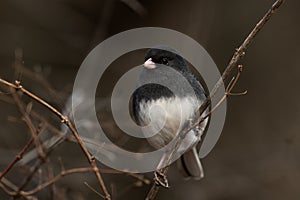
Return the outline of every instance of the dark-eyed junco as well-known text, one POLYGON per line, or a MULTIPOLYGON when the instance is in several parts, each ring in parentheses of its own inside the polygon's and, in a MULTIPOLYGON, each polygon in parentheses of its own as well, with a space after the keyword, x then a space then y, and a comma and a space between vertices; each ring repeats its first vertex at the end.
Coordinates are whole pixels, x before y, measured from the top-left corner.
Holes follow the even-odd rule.
MULTIPOLYGON (((132 100, 132 106, 133 116, 138 124, 142 126, 151 125, 155 132, 163 121, 164 125, 158 134, 148 138, 149 143, 155 148, 159 149, 165 146, 177 135, 194 121, 199 118, 199 114, 198 109, 202 103, 206 98, 204 89, 192 73, 184 59, 173 49, 166 47, 157 47, 149 50, 146 55, 143 69, 138 81, 137 85, 143 85, 135 90, 132 100), (171 69, 181 76, 191 88, 189 91, 184 85, 183 82, 178 80, 168 69, 171 69), (170 88, 157 84, 140 84, 146 81, 161 82, 171 86, 170 88), (152 108, 156 106, 160 107, 157 110, 152 108), (177 90, 177 93, 171 90, 173 89, 177 90)), ((195 179, 199 179, 203 177, 203 171, 196 149, 197 142, 199 142, 207 124, 207 119, 196 128, 187 133, 178 150, 178 154, 184 153, 177 162, 181 170, 186 177, 191 177, 195 179)), ((61 136, 53 136, 42 145, 47 149, 53 148, 62 141, 66 134, 61 136)), ((26 155, 20 162, 21 165, 26 164, 38 156, 35 150, 26 155)), ((92 133, 95 125, 90 123, 89 121, 83 120, 81 126, 92 133)), ((78 102, 82 102, 84 95, 76 94, 78 102)), ((91 106, 85 99, 84 103, 80 106, 91 106)), ((66 113, 70 108, 70 101, 66 107, 66 113)), ((66 129, 62 131, 66 133, 66 129)))
MULTIPOLYGON (((174 50, 168 47, 162 47, 151 48, 145 55, 145 61, 143 70, 139 78, 139 82, 145 79, 158 81, 162 81, 170 85, 179 90, 182 88, 182 84, 171 76, 166 68, 170 68, 174 69, 184 77, 193 89, 193 93, 185 91, 175 94, 168 88, 162 85, 153 83, 143 85, 137 88, 133 94, 132 103, 133 116, 138 125, 145 126, 151 123, 152 126, 157 126, 163 119, 165 123, 162 129, 154 136, 148 138, 149 143, 155 148, 161 148, 168 144, 170 141, 193 121, 199 117, 199 113, 198 109, 206 98, 205 91, 199 82, 195 77, 189 68, 185 60, 174 50), (151 116, 149 114, 150 110, 153 105, 157 105, 161 107, 161 110, 159 109, 152 111, 151 116), (180 127, 179 125, 180 121, 184 121, 180 127)), ((203 171, 196 149, 197 142, 199 142, 207 124, 207 119, 204 122, 200 124, 197 130, 193 129, 185 136, 187 142, 182 144, 178 151, 186 151, 177 162, 181 170, 186 177, 190 177, 195 179, 199 179, 203 177, 203 171)))

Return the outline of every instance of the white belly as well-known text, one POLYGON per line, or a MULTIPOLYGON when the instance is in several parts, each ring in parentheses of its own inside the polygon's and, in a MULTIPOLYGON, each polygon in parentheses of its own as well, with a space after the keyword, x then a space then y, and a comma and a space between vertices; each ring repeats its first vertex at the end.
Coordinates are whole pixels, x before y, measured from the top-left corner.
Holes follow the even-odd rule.
MULTIPOLYGON (((201 103, 197 99, 188 97, 183 98, 179 98, 168 98, 160 99, 155 101, 141 102, 139 106, 140 106, 139 118, 141 122, 149 127, 148 132, 144 131, 145 136, 148 138, 149 135, 153 135, 156 133, 154 137, 149 137, 149 143, 154 147, 158 149, 163 147, 169 143, 172 139, 184 129, 190 125, 191 120, 194 120, 198 115, 198 109, 201 103)), ((201 134, 194 134, 193 129, 185 136, 184 140, 179 149, 185 149, 189 148, 199 141, 201 134)), ((203 127, 205 128, 206 122, 205 122, 203 127)))

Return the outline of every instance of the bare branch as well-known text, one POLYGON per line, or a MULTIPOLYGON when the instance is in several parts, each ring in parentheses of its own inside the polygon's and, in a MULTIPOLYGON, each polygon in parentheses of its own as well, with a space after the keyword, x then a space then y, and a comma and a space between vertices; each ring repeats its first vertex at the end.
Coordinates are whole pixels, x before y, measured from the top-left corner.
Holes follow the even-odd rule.
MULTIPOLYGON (((213 98, 215 94, 222 85, 224 81, 228 78, 234 68, 240 59, 240 58, 244 56, 249 44, 253 41, 255 37, 258 33, 264 26, 284 2, 286 0, 277 0, 266 13, 256 25, 240 46, 241 47, 237 48, 231 59, 219 80, 217 82, 211 92, 209 97, 204 101, 199 110, 201 116, 202 116, 203 112, 208 108, 211 103, 211 99, 213 98)), ((170 154, 164 162, 167 163, 166 167, 161 170, 161 172, 164 176, 167 173, 171 159, 179 147, 181 142, 181 136, 174 139, 176 140, 176 143, 170 154)), ((145 200, 154 200, 161 186, 154 182, 145 200)), ((183 130, 179 135, 184 135, 194 128, 200 123, 204 121, 203 116, 200 119, 200 121, 191 126, 187 130, 183 130)), ((239 78, 235 78, 234 83, 231 84, 228 89, 231 91, 239 78)), ((219 102, 221 103, 229 94, 227 91, 223 98, 219 102)), ((238 77, 240 72, 238 72, 238 77)))
POLYGON ((73 174, 76 173, 80 173, 93 171, 93 169, 89 167, 84 167, 86 168, 77 168, 68 170, 64 170, 60 172, 61 173, 57 175, 51 179, 44 183, 38 185, 35 189, 28 191, 20 191, 20 195, 25 196, 27 196, 32 195, 53 184, 59 180, 63 177, 67 175, 73 174))
POLYGON ((210 99, 215 95, 216 91, 220 88, 223 83, 228 77, 233 69, 241 58, 244 56, 247 49, 250 44, 254 39, 255 37, 264 26, 285 1, 286 0, 277 0, 266 13, 262 18, 256 25, 254 28, 239 47, 240 48, 237 48, 231 59, 223 73, 222 76, 215 85, 211 92, 210 93, 210 98, 207 98, 205 102, 201 105, 200 110, 200 114, 201 114, 207 109, 210 104, 210 99))
POLYGON ((12 94, 14 100, 16 104, 19 109, 19 110, 23 116, 22 118, 25 122, 29 129, 34 143, 39 156, 41 159, 45 159, 45 157, 46 157, 43 149, 38 137, 38 133, 37 130, 34 125, 26 109, 21 102, 19 95, 15 92, 17 91, 12 88, 10 88, 10 90, 12 94))
POLYGON ((18 154, 12 162, 4 169, 0 175, 0 182, 2 178, 3 177, 4 177, 20 159, 22 159, 23 156, 25 152, 26 152, 33 142, 33 138, 31 138, 23 148, 18 154))
POLYGON ((88 160, 91 165, 94 172, 96 176, 101 188, 104 193, 106 199, 109 200, 111 199, 107 189, 105 185, 101 175, 95 161, 95 157, 91 156, 87 149, 83 143, 78 133, 73 125, 68 119, 67 117, 62 114, 55 108, 39 97, 22 87, 20 81, 15 81, 15 85, 5 80, 0 78, 0 83, 1 83, 9 87, 20 91, 41 104, 47 108, 55 114, 61 119, 61 122, 66 124, 69 128, 73 134, 81 148, 88 160))

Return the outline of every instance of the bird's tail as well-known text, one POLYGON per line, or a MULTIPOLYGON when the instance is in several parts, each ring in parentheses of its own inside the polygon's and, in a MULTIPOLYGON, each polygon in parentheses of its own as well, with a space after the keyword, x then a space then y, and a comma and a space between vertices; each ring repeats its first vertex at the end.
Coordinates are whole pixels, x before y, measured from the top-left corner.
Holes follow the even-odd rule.
POLYGON ((194 178, 192 179, 198 180, 204 177, 204 173, 199 157, 197 153, 196 147, 193 147, 193 148, 189 150, 182 155, 180 159, 178 159, 177 164, 179 169, 186 178, 194 178))

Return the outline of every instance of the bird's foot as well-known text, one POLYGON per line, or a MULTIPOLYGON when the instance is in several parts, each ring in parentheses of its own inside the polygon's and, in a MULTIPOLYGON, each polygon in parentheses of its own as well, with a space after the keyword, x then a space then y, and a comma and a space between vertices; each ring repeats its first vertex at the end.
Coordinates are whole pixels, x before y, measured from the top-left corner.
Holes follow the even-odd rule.
POLYGON ((154 173, 154 180, 156 185, 166 188, 169 188, 169 185, 168 180, 165 174, 158 170, 157 169, 154 173))

